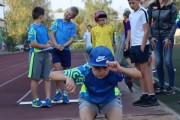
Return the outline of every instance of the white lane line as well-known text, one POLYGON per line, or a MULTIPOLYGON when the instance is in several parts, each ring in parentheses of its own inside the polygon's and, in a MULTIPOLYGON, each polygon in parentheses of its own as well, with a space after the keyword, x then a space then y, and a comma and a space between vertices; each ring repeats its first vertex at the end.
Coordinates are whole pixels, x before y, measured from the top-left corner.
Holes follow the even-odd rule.
POLYGON ((86 61, 87 63, 88 61, 85 53, 83 53, 84 57, 86 61))
MULTIPOLYGON (((32 92, 31 91, 30 89, 24 96, 19 99, 16 103, 19 103, 32 92)), ((42 81, 44 80, 40 80, 38 83, 38 86, 42 81)), ((52 71, 56 68, 52 68, 52 70, 50 71, 52 71)))
POLYGON ((0 88, 9 83, 21 77, 27 73, 27 70, 26 72, 10 80, 0 85, 0 88))
MULTIPOLYGON (((19 103, 32 92, 31 91, 30 89, 24 96, 19 99, 16 103, 19 103)), ((40 80, 38 83, 38 86, 42 81, 44 80, 40 80)))
MULTIPOLYGON (((20 102, 19 105, 25 105, 32 104, 32 101, 28 101, 24 102, 20 102)), ((79 101, 79 99, 70 99, 69 102, 72 103, 78 103, 79 101)), ((54 104, 58 103, 62 103, 63 101, 62 100, 56 101, 51 100, 51 103, 56 103, 54 104)), ((42 101, 42 103, 45 103, 45 101, 42 101)))
MULTIPOLYGON (((155 77, 153 77, 154 80, 158 82, 159 82, 159 79, 155 77)), ((180 88, 176 87, 175 88, 174 86, 175 90, 180 91, 180 88)), ((165 84, 167 87, 169 85, 166 81, 165 84)))
POLYGON ((11 68, 14 67, 15 67, 22 64, 26 63, 28 62, 25 62, 18 64, 8 67, 4 69, 1 69, 0 72, 11 68))
MULTIPOLYGON (((22 62, 20 61, 26 61, 23 59, 16 59, 14 60, 9 60, 4 62, 0 62, 0 64, 4 64, 9 63, 16 61, 22 62)), ((27 61, 28 61, 28 60, 27 59, 27 61)))

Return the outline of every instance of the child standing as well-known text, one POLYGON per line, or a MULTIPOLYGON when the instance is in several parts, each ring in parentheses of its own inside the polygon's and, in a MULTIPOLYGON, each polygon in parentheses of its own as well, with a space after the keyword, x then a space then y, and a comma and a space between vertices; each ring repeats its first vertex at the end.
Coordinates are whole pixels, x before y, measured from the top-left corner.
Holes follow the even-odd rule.
POLYGON ((91 25, 87 25, 87 32, 84 33, 84 37, 83 38, 86 44, 86 52, 89 54, 92 48, 91 37, 91 32, 92 26, 91 25))
POLYGON ((125 35, 125 46, 124 57, 126 60, 129 66, 132 67, 131 62, 129 57, 129 53, 130 41, 131 43, 130 38, 130 31, 131 29, 129 19, 129 14, 131 13, 129 9, 125 9, 124 13, 123 14, 124 20, 123 20, 125 35))
POLYGON ((42 107, 43 105, 43 104, 39 98, 38 93, 38 82, 42 79, 44 80, 44 84, 46 97, 45 104, 46 107, 51 107, 51 103, 50 94, 51 85, 49 80, 50 66, 50 60, 49 53, 48 51, 40 52, 40 48, 41 49, 47 48, 51 46, 51 42, 50 44, 47 28, 41 23, 45 21, 45 17, 44 16, 45 12, 43 8, 39 7, 35 7, 32 12, 32 16, 34 20, 34 23, 29 26, 28 31, 28 41, 30 41, 30 43, 29 45, 31 46, 30 53, 30 61, 29 72, 28 77, 32 79, 31 84, 31 90, 33 98, 32 105, 32 107, 42 107))
MULTIPOLYGON (((77 16, 79 12, 78 8, 74 7, 71 7, 67 9, 64 14, 64 18, 62 19, 56 19, 52 25, 50 35, 54 45, 55 45, 55 49, 52 50, 52 61, 54 65, 55 69, 55 70, 59 71, 60 70, 64 70, 70 68, 71 64, 71 57, 70 46, 73 42, 75 37, 76 37, 76 27, 74 23, 70 20, 77 16)), ((55 101, 61 100, 60 99, 62 95, 61 90, 61 82, 56 81, 56 92, 54 98, 55 101)), ((63 96, 63 103, 69 103, 69 100, 68 93, 65 89, 63 96)))
POLYGON ((131 28, 131 42, 132 40, 130 51, 130 58, 132 63, 135 63, 136 68, 142 73, 142 79, 140 79, 141 88, 142 92, 142 97, 141 95, 140 99, 133 103, 134 106, 148 107, 149 106, 155 106, 159 105, 159 104, 156 97, 155 96, 153 85, 152 75, 148 64, 150 47, 148 39, 149 27, 147 13, 145 10, 140 7, 140 1, 142 0, 128 0, 130 6, 132 10, 134 10, 135 11, 131 13, 129 17, 131 28))
POLYGON ((79 108, 80 118, 81 120, 90 119, 90 120, 95 119, 101 109, 106 116, 108 120, 121 120, 122 118, 122 104, 120 99, 118 99, 114 92, 114 88, 116 87, 118 82, 122 81, 123 77, 123 74, 126 74, 131 77, 135 79, 137 79, 141 78, 141 73, 137 70, 134 68, 125 68, 121 66, 115 61, 113 62, 114 58, 111 51, 107 48, 103 46, 99 46, 94 48, 93 48, 90 54, 90 58, 88 64, 83 65, 78 67, 67 70, 61 71, 57 71, 51 72, 50 77, 51 80, 56 81, 66 81, 66 87, 70 92, 74 92, 75 90, 75 83, 82 83, 83 85, 80 92, 80 101, 79 108))
POLYGON ((104 11, 97 11, 96 13, 95 11, 94 18, 95 20, 98 25, 92 28, 92 45, 93 47, 100 46, 104 46, 110 49, 114 55, 113 45, 112 47, 113 39, 113 31, 112 27, 105 24, 106 23, 107 15, 104 11))

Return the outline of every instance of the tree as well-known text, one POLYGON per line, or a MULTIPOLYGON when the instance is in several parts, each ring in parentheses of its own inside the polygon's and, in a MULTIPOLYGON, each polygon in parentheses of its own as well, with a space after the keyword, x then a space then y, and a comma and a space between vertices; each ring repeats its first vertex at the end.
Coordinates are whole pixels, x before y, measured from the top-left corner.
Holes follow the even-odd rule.
MULTIPOLYGON (((113 21, 115 17, 116 18, 118 14, 117 11, 116 11, 110 7, 110 5, 112 2, 112 0, 83 0, 85 5, 85 10, 81 12, 83 14, 79 14, 77 18, 76 17, 75 21, 80 21, 82 22, 77 22, 79 27, 79 33, 82 37, 83 34, 86 30, 86 26, 89 24, 93 26, 97 25, 96 24, 94 20, 94 13, 98 10, 103 10, 107 13, 108 17, 108 21, 106 22, 114 24, 112 21, 113 21)), ((114 26, 113 24, 112 26, 114 26)))
MULTIPOLYGON (((5 4, 7 5, 7 9, 5 15, 6 23, 7 27, 7 31, 10 37, 12 37, 14 41, 16 44, 20 42, 21 42, 22 36, 23 36, 27 33, 27 29, 29 25, 33 22, 32 15, 32 9, 36 6, 40 6, 44 8, 47 15, 48 15, 49 11, 49 4, 48 0, 5 0, 5 4)), ((50 25, 50 23, 47 23, 47 25, 50 25)))

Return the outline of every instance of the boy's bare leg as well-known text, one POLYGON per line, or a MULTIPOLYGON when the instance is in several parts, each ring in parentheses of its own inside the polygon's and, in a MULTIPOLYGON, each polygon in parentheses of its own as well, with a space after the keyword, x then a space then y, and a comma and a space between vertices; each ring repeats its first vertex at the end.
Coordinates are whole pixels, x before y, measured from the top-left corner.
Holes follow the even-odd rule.
POLYGON ((109 120, 122 120, 122 109, 118 107, 112 107, 107 113, 106 115, 108 119, 109 120))
POLYGON ((31 90, 33 98, 34 99, 38 98, 38 81, 34 80, 33 80, 31 82, 31 90))
MULTIPOLYGON (((62 63, 56 63, 54 64, 55 70, 55 71, 59 71, 63 70, 63 68, 61 64, 62 63)), ((60 81, 56 81, 55 83, 56 87, 56 89, 60 89, 61 87, 61 82, 60 81)))
POLYGON ((45 88, 44 86, 46 98, 49 98, 50 100, 51 94, 51 82, 48 80, 44 80, 44 84, 45 88))
POLYGON ((153 79, 151 72, 149 68, 148 62, 143 62, 145 63, 140 64, 141 74, 142 72, 142 80, 143 78, 142 82, 144 86, 145 84, 145 87, 147 90, 149 94, 154 94, 153 79))
POLYGON ((94 110, 89 106, 86 106, 82 107, 79 111, 80 116, 80 120, 95 120, 96 114, 97 114, 95 110, 94 110))
POLYGON ((147 87, 145 81, 144 82, 145 77, 144 74, 145 74, 143 70, 144 69, 140 64, 136 64, 136 68, 141 72, 142 76, 142 77, 143 78, 139 79, 141 87, 142 94, 143 93, 148 93, 147 87))

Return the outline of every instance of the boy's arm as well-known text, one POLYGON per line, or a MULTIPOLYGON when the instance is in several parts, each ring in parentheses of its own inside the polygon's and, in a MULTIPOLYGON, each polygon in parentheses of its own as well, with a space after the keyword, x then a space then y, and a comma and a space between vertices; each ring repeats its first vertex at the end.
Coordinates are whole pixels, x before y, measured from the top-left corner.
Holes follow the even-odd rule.
POLYGON ((75 84, 74 80, 71 78, 63 74, 65 73, 62 71, 53 71, 52 73, 51 71, 49 78, 51 79, 49 80, 56 81, 66 81, 66 89, 70 91, 71 93, 75 92, 76 85, 75 84))
POLYGON ((127 68, 120 66, 118 62, 116 61, 111 61, 113 62, 107 61, 106 64, 107 62, 107 67, 113 71, 121 73, 126 75, 130 77, 132 77, 132 79, 138 79, 142 78, 141 72, 135 68, 127 68))
POLYGON ((93 28, 91 32, 92 42, 92 47, 95 47, 95 38, 94 34, 94 30, 93 28))
POLYGON ((150 24, 146 23, 144 24, 143 25, 144 33, 141 47, 141 50, 143 53, 147 42, 149 31, 149 25, 150 24))
POLYGON ((57 47, 58 45, 54 36, 55 32, 56 31, 51 30, 50 33, 50 37, 52 41, 54 46, 57 47))
POLYGON ((67 41, 69 42, 67 42, 62 46, 66 47, 70 45, 74 42, 74 38, 73 37, 69 37, 71 38, 67 41))
POLYGON ((83 39, 86 44, 86 33, 84 33, 83 39))
POLYGON ((129 49, 130 41, 130 32, 132 31, 128 30, 127 32, 127 36, 125 42, 125 50, 128 50, 129 49))
POLYGON ((49 42, 46 44, 40 44, 36 42, 31 41, 29 44, 31 47, 42 49, 47 48, 51 46, 51 43, 49 42))

